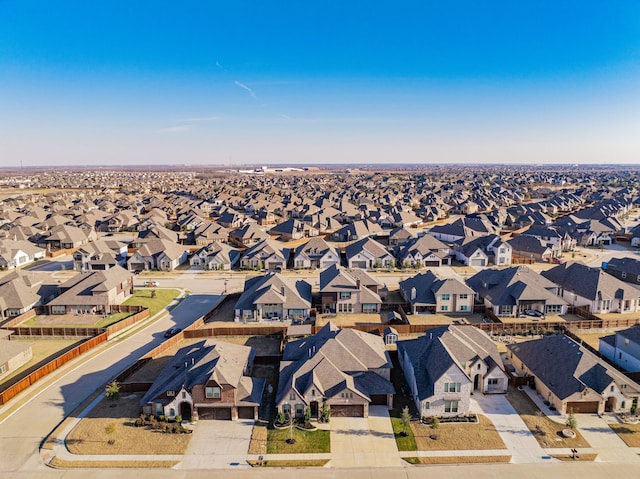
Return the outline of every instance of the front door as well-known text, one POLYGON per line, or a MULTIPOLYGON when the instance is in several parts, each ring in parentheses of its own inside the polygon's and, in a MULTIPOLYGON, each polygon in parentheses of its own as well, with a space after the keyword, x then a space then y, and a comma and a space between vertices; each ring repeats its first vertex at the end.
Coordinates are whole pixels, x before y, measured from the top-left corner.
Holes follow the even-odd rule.
POLYGON ((183 420, 190 421, 192 416, 192 412, 191 405, 187 402, 182 402, 180 406, 180 416, 181 414, 183 420))
POLYGON ((310 403, 310 407, 311 417, 314 418, 318 418, 318 410, 319 410, 317 401, 313 401, 310 403))

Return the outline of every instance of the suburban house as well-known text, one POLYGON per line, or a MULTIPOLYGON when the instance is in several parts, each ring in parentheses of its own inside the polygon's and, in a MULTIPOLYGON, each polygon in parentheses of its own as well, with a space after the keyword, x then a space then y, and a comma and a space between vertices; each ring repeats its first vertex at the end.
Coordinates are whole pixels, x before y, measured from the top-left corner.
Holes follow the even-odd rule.
POLYGON ((345 269, 335 264, 320 272, 321 312, 326 314, 347 313, 379 313, 381 308, 382 300, 379 294, 381 286, 375 279, 364 270, 345 269))
POLYGON ((599 352, 605 357, 626 371, 631 372, 640 372, 640 326, 635 326, 607 336, 601 337, 599 341, 599 352))
POLYGON ((289 241, 318 236, 319 230, 306 223, 294 218, 289 219, 276 225, 269 230, 269 234, 278 236, 281 241, 289 241))
POLYGON ((16 239, 11 240, 3 238, 0 242, 0 269, 11 269, 22 266, 45 257, 45 250, 35 245, 29 241, 16 239))
POLYGON ((318 268, 323 269, 333 265, 340 265, 340 256, 338 251, 327 243, 322 237, 314 237, 302 246, 297 247, 295 253, 293 261, 295 268, 318 268))
POLYGON ((591 313, 634 313, 640 311, 640 290, 632 285, 616 278, 599 268, 595 268, 576 262, 568 262, 541 273, 541 275, 560 286, 562 297, 571 305, 581 307, 588 307, 591 313))
POLYGON ((43 298, 38 294, 38 290, 42 284, 41 277, 21 271, 15 271, 5 276, 0 277, 0 318, 5 318, 18 316, 30 310, 37 305, 42 304, 47 298, 43 298))
POLYGON ((330 321, 317 334, 287 343, 285 347, 280 365, 280 376, 275 406, 287 416, 303 417, 308 407, 313 418, 318 418, 323 406, 329 408, 333 417, 368 417, 370 405, 381 405, 391 409, 395 390, 390 380, 392 363, 382 338, 378 336, 348 328, 339 329, 330 321))
POLYGON ((500 236, 493 234, 480 237, 468 237, 460 241, 454 246, 453 251, 459 261, 468 266, 478 266, 482 267, 491 264, 498 266, 503 266, 510 265, 512 260, 512 249, 510 245, 501 240, 500 236))
POLYGON ((502 360, 495 344, 485 332, 470 326, 461 326, 449 325, 425 330, 425 335, 419 338, 397 342, 398 359, 408 384, 413 399, 421 417, 446 417, 462 415, 468 415, 470 411, 470 395, 475 391, 486 394, 501 394, 507 392, 508 378, 503 369, 502 360))
POLYGON ((0 329, 0 381, 4 375, 6 375, 22 366, 32 359, 32 346, 31 344, 18 341, 11 341, 7 338, 14 332, 6 329, 0 329))
POLYGON ((399 283, 401 293, 406 302, 410 302, 412 314, 437 313, 473 313, 474 291, 464 283, 454 278, 441 279, 432 272, 428 271, 418 274, 399 283))
POLYGON ((73 253, 74 269, 80 271, 101 270, 105 270, 116 265, 126 267, 127 256, 128 252, 127 244, 123 242, 115 240, 100 239, 83 246, 78 249, 73 253))
POLYGON ((391 253, 389 253, 383 245, 371 238, 364 238, 345 247, 345 253, 348 267, 366 269, 395 266, 395 259, 391 253))
POLYGON ((398 252, 398 258, 401 264, 407 264, 413 267, 416 266, 438 267, 444 265, 450 265, 452 257, 450 247, 446 245, 432 235, 423 235, 422 237, 413 239, 403 248, 398 252))
POLYGON ((534 310, 539 316, 567 314, 567 303, 560 295, 560 289, 558 285, 525 266, 518 266, 500 270, 492 269, 483 270, 467 280, 467 284, 475 291, 477 300, 483 302, 485 306, 491 310, 496 317, 512 317, 525 316, 534 310))
POLYGON ((559 256, 562 252, 574 250, 576 246, 576 241, 574 238, 561 228, 557 228, 552 226, 548 227, 544 227, 534 226, 522 233, 522 236, 527 236, 534 237, 542 241, 547 247, 551 248, 553 256, 559 256))
POLYGON ((499 233, 498 228, 485 218, 481 217, 468 217, 458 218, 454 222, 442 225, 437 225, 431 228, 427 233, 444 242, 458 242, 466 238, 481 237, 499 233))
POLYGON ((591 352, 565 335, 553 335, 534 340, 513 344, 507 346, 507 358, 517 373, 534 377, 536 391, 546 400, 550 402, 560 414, 579 413, 629 412, 633 408, 637 408, 640 386, 591 352))
POLYGON ((257 419, 265 382, 263 378, 251 378, 255 351, 249 347, 210 339, 181 348, 162 371, 140 402, 144 413, 157 416, 163 415, 170 420, 180 415, 183 420, 197 419, 204 420, 215 419, 220 420, 257 419))
POLYGON ((111 306, 120 304, 133 294, 133 276, 126 270, 117 265, 107 270, 99 271, 80 272, 59 286, 60 294, 55 298, 46 304, 48 314, 110 314, 111 306))
POLYGON ((415 232, 403 226, 393 229, 389 234, 389 246, 393 248, 404 246, 418 238, 415 232))
POLYGON ((186 261, 188 257, 188 253, 186 248, 168 240, 164 239, 149 239, 140 243, 136 252, 131 255, 128 261, 128 269, 131 271, 141 271, 158 270, 169 271, 174 269, 186 261))
POLYGON ((607 273, 622 281, 640 286, 640 261, 633 258, 612 258, 602 264, 602 269, 607 273))
POLYGON ((240 260, 240 267, 246 269, 261 269, 278 271, 286 269, 290 253, 289 249, 274 241, 269 239, 265 239, 245 251, 240 260))
POLYGON ((88 243, 97 239, 97 233, 92 229, 88 231, 78 227, 66 224, 62 224, 52 228, 48 231, 44 232, 38 242, 38 246, 43 246, 49 251, 63 249, 73 249, 88 243))
POLYGON ((245 281, 244 290, 234 307, 235 313, 235 322, 247 322, 269 320, 304 320, 308 318, 311 306, 311 285, 305 281, 286 277, 278 273, 271 272, 263 276, 249 278, 245 281))
POLYGON ((201 267, 208 270, 229 270, 233 268, 238 261, 241 255, 241 251, 222 242, 215 242, 201 248, 190 258, 190 266, 201 267))
POLYGON ((377 223, 366 220, 359 220, 347 224, 332 233, 333 240, 340 242, 353 241, 358 240, 381 233, 382 229, 377 223))
POLYGON ((199 225, 191 232, 189 236, 192 237, 192 244, 204 246, 214 242, 226 242, 229 237, 229 230, 223 226, 217 223, 208 221, 199 225))
POLYGON ((232 230, 229 232, 229 241, 240 247, 249 247, 269 238, 269 235, 262 230, 255 222, 249 222, 240 227, 232 230))
POLYGON ((512 249, 512 260, 519 258, 525 260, 544 261, 550 262, 554 256, 554 250, 538 237, 525 235, 518 235, 507 241, 507 242, 512 249))

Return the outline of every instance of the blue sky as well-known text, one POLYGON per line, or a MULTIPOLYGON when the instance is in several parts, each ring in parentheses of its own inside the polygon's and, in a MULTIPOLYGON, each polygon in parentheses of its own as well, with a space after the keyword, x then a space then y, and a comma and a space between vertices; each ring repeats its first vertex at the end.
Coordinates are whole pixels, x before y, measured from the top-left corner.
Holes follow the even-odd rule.
POLYGON ((474 163, 640 163, 640 2, 514 0, 504 1, 324 1, 291 2, 287 0, 75 1, 0 0, 0 165, 5 166, 96 164, 169 164, 474 163))

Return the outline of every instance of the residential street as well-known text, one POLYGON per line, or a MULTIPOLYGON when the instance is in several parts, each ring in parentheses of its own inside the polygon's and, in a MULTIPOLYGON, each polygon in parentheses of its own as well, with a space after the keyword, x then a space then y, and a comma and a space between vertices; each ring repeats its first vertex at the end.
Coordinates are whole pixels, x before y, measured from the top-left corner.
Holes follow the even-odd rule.
POLYGON ((140 331, 125 339, 99 347, 99 352, 88 359, 84 356, 64 368, 65 374, 40 392, 40 383, 22 394, 4 407, 11 407, 16 403, 22 403, 20 409, 0 424, 0 477, 11 477, 6 475, 18 471, 33 473, 39 471, 49 470, 41 461, 38 454, 40 442, 69 414, 88 396, 151 349, 164 341, 163 332, 173 325, 184 328, 195 319, 209 311, 222 297, 211 295, 191 295, 167 315, 140 331))

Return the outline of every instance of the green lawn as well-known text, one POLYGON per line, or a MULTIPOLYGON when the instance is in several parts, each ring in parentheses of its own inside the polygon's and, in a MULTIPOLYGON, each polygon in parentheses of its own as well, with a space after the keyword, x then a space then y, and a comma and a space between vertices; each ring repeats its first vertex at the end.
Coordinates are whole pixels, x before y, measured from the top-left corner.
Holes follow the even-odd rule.
POLYGON ((392 415, 391 420, 395 438, 397 445, 398 451, 413 451, 417 450, 417 446, 415 438, 411 427, 408 427, 406 431, 407 435, 405 437, 401 434, 404 430, 399 417, 393 417, 392 415))
POLYGON ((123 303, 125 305, 139 305, 150 309, 151 317, 164 308, 180 294, 179 290, 173 289, 142 288, 134 290, 134 295, 123 303), (155 297, 152 297, 152 291, 155 291, 155 297))
POLYGON ((267 454, 309 453, 330 453, 330 431, 326 430, 307 431, 303 431, 294 427, 292 431, 295 444, 289 444, 286 442, 290 437, 291 432, 289 428, 281 429, 268 429, 267 434, 267 454))

